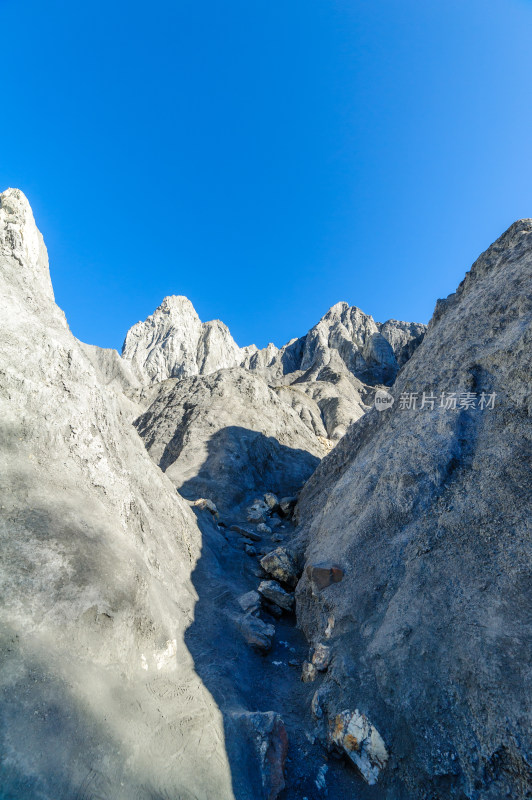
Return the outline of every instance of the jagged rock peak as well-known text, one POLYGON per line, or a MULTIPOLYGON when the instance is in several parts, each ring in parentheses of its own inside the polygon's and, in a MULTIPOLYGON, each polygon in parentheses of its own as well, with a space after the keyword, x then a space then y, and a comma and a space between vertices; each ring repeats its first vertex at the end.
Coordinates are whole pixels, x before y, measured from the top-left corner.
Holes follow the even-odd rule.
POLYGON ((359 308, 344 301, 336 303, 304 337, 291 340, 280 349, 271 343, 261 350, 254 345, 239 348, 226 325, 218 320, 202 323, 191 302, 184 296, 165 297, 159 308, 143 322, 135 324, 127 334, 122 353, 124 359, 128 360, 139 378, 146 383, 156 383, 171 377, 184 378, 199 374, 209 374, 219 369, 239 366, 262 374, 272 381, 300 371, 309 372, 310 380, 315 380, 324 366, 349 373, 369 383, 390 383, 421 341, 427 327, 419 323, 408 323, 390 320, 381 325, 359 308))
POLYGON ((24 287, 29 296, 54 301, 54 296, 48 266, 48 258, 42 235, 36 225, 30 204, 23 192, 18 189, 9 188, 0 194, 0 257, 15 260, 5 261, 5 268, 11 271, 16 262, 18 265, 8 277, 10 289, 14 291, 14 287, 24 287))
POLYGON ((183 296, 167 296, 156 311, 143 322, 139 322, 128 331, 123 347, 122 357, 130 362, 137 375, 146 383, 162 381, 170 377, 184 378, 199 374, 206 374, 221 368, 237 366, 241 359, 241 350, 233 339, 226 325, 219 320, 202 323, 190 300, 183 296))

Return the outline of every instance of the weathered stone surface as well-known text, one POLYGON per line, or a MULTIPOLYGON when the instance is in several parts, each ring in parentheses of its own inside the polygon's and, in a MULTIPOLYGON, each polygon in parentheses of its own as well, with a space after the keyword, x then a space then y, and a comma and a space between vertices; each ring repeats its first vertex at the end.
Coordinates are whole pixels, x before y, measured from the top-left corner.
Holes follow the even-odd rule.
POLYGON ((251 545, 246 545, 245 548, 246 553, 251 556, 256 556, 257 552, 255 546, 251 545))
POLYGON ((379 733, 366 717, 356 709, 354 712, 344 711, 332 718, 329 722, 329 741, 342 749, 355 765, 364 779, 368 784, 373 785, 377 782, 380 772, 385 768, 389 757, 385 744, 379 733))
POLYGON ((257 531, 258 533, 268 535, 272 533, 272 529, 267 525, 264 523, 260 523, 257 527, 257 531))
POLYGON ((302 666, 301 679, 304 682, 313 682, 317 676, 317 672, 316 668, 311 662, 305 661, 302 666))
POLYGON ((225 324, 218 320, 202 323, 189 300, 181 296, 168 296, 151 316, 133 326, 127 333, 122 352, 122 358, 143 383, 164 381, 169 378, 181 378, 209 374, 223 368, 242 367, 262 374, 270 381, 292 374, 298 377, 306 373, 315 380, 320 370, 334 366, 341 371, 372 384, 391 382, 402 365, 421 342, 425 329, 423 325, 390 320, 382 324, 347 303, 336 303, 304 337, 292 340, 280 350, 272 344, 260 351, 253 345, 239 349, 225 324))
POLYGON ((297 501, 297 497, 283 497, 279 503, 279 509, 282 515, 286 517, 290 517, 295 507, 297 501))
POLYGON ((334 564, 321 563, 317 564, 308 564, 305 570, 307 577, 315 591, 320 591, 335 583, 339 583, 343 578, 343 571, 341 567, 334 564))
POLYGON ((262 541, 261 536, 257 533, 241 527, 237 525, 231 525, 229 530, 239 534, 244 537, 253 541, 258 542, 262 541))
POLYGON ((260 595, 255 591, 250 591, 242 595, 237 598, 237 601, 242 610, 246 613, 253 613, 259 610, 260 606, 260 595))
MULTIPOLYGON (((248 501, 250 493, 263 489, 264 483, 285 492, 297 490, 311 474, 325 451, 314 435, 291 408, 281 401, 260 376, 237 368, 220 370, 209 375, 166 381, 159 385, 148 409, 134 422, 151 456, 185 497, 193 499, 199 496, 210 497, 225 516, 248 501)), ((262 500, 254 505, 247 520, 256 523, 264 521, 270 509, 262 500)))
POLYGON ((262 568, 276 579, 290 586, 295 587, 298 580, 298 573, 296 564, 293 558, 287 550, 281 547, 279 547, 264 556, 260 561, 262 568))
POLYGON ((312 663, 318 671, 325 671, 329 665, 331 657, 331 648, 319 642, 315 647, 312 657, 312 663))
POLYGON ((277 605, 287 610, 291 610, 294 603, 294 595, 285 591, 276 581, 268 580, 270 581, 262 581, 258 588, 260 594, 277 605))
POLYGON ((278 504, 278 499, 276 495, 272 493, 266 493, 264 496, 264 501, 270 510, 270 511, 274 509, 278 504))
POLYGON ((256 499, 253 503, 247 510, 247 515, 248 521, 255 523, 264 523, 264 521, 268 515, 270 510, 268 505, 261 499, 256 499))
POLYGON ((339 563, 346 566, 342 582, 314 594, 306 572, 298 585, 297 618, 311 642, 321 637, 327 618, 334 615, 334 660, 326 676, 336 708, 353 708, 362 702, 387 742, 393 743, 394 779, 380 784, 383 800, 404 796, 416 800, 430 796, 499 800, 504 797, 525 799, 532 780, 530 757, 532 750, 532 674, 528 667, 532 646, 530 576, 532 560, 530 488, 532 455, 532 220, 522 220, 513 226, 477 260, 455 293, 437 305, 423 343, 403 368, 392 390, 396 403, 386 412, 371 411, 358 421, 317 469, 301 493, 297 510, 308 564, 339 563), (437 398, 421 409, 423 394, 437 398), (487 407, 487 399, 495 393, 494 408, 487 407), (465 402, 472 392, 475 408, 470 406, 465 402), (417 408, 408 408, 411 392, 417 408))
POLYGON ((89 353, 71 334, 64 315, 54 302, 46 249, 25 196, 15 189, 0 194, 0 290, 2 317, 0 328, 0 647, 3 656, 0 674, 0 794, 4 797, 50 800, 98 796, 122 800, 160 796, 234 799, 221 713, 198 675, 183 636, 194 618, 197 596, 190 577, 201 552, 201 536, 195 515, 152 461, 130 423, 130 408, 118 391, 124 373, 108 362, 107 354, 89 353))
POLYGON ((122 359, 131 364, 131 368, 143 383, 160 382, 170 378, 184 378, 212 372, 222 368, 237 366, 241 359, 241 350, 236 344, 226 326, 218 320, 205 323, 201 322, 191 302, 184 296, 170 296, 165 298, 155 312, 143 322, 139 322, 128 331, 122 350, 122 359))
POLYGON ((313 696, 311 702, 311 712, 313 717, 317 720, 322 719, 325 713, 324 708, 325 701, 328 693, 328 689, 326 684, 322 684, 316 691, 313 696))
POLYGON ((214 516, 218 514, 218 510, 215 504, 212 500, 205 498, 200 498, 194 501, 193 506, 198 508, 202 510, 206 510, 210 512, 214 516))
POLYGON ((251 775, 257 776, 258 780, 253 797, 265 800, 275 800, 285 787, 284 770, 285 762, 288 750, 288 737, 284 723, 279 714, 269 710, 269 712, 242 712, 233 715, 233 720, 237 724, 240 735, 246 738, 252 750, 252 756, 247 766, 251 775))
POLYGON ((272 638, 275 633, 275 628, 273 625, 266 623, 258 617, 254 616, 249 613, 239 619, 238 626, 247 644, 262 653, 266 653, 271 649, 272 643, 272 638))

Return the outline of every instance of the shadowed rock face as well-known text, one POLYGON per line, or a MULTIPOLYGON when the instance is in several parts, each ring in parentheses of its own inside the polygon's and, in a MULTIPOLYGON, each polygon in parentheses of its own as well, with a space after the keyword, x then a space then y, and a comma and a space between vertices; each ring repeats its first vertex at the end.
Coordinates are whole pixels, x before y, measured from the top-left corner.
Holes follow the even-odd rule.
POLYGON ((54 302, 45 248, 24 194, 13 189, 0 194, 0 283, 2 322, 0 329, 0 487, 1 491, 0 644, 2 655, 0 707, 0 795, 25 800, 55 800, 59 797, 110 797, 125 800, 159 797, 233 798, 221 713, 196 674, 184 637, 197 597, 190 577, 200 552, 200 536, 194 515, 150 458, 128 419, 130 408, 109 384, 129 380, 110 358, 96 368, 69 330, 63 314, 54 302))
POLYGON ((299 543, 307 568, 297 588, 297 619, 313 643, 329 636, 333 656, 322 692, 326 718, 357 708, 375 724, 392 756, 379 779, 379 798, 481 798, 485 800, 529 797, 532 785, 531 757, 532 547, 530 524, 530 497, 532 453, 532 220, 522 220, 514 225, 478 259, 455 293, 439 303, 422 344, 401 372, 393 388, 394 406, 380 414, 375 408, 354 425, 307 482, 297 508, 301 529, 299 543), (309 579, 313 564, 337 563, 343 571, 343 580, 314 591, 309 579), (477 407, 469 408, 465 394, 454 409, 440 406, 442 393, 472 393, 477 407), (495 392, 494 408, 478 408, 483 392, 485 401, 495 392), (400 407, 409 403, 410 393, 418 393, 417 409, 400 407), (420 410, 422 393, 436 396, 420 410))
POLYGON ((210 375, 163 383, 150 407, 135 423, 151 455, 185 497, 192 499, 203 496, 210 497, 221 509, 228 510, 266 487, 280 496, 289 495, 300 488, 314 470, 326 450, 291 407, 281 401, 260 377, 239 368, 222 370, 210 375))

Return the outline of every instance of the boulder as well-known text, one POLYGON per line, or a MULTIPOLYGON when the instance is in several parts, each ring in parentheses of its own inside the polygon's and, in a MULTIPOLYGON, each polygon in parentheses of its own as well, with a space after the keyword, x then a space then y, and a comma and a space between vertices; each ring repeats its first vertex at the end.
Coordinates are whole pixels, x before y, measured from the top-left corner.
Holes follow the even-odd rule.
POLYGON ((275 627, 254 616, 250 612, 239 619, 238 626, 247 644, 259 652, 264 653, 268 652, 271 648, 272 644, 272 639, 275 633, 275 627))
POLYGON ((291 517, 298 499, 295 497, 283 497, 279 503, 279 511, 283 517, 291 517))
POLYGON ((297 586, 298 578, 298 572, 296 564, 292 556, 286 549, 279 547, 265 555, 261 560, 261 566, 274 578, 293 587, 297 586))
POLYGON ((376 783, 380 773, 385 768, 389 756, 384 742, 380 734, 367 718, 356 709, 354 712, 344 711, 337 715, 329 721, 329 741, 343 751, 355 765, 366 782, 372 786, 376 783))
POLYGON ((218 510, 217 507, 213 501, 207 498, 199 498, 194 501, 193 505, 198 508, 202 510, 206 510, 210 512, 214 516, 218 514, 218 510))
POLYGON ((266 493, 264 496, 264 501, 270 510, 273 511, 279 503, 278 499, 275 494, 271 493, 266 493))
POLYGON ((321 719, 324 715, 324 704, 327 694, 327 688, 325 684, 324 684, 318 688, 314 694, 311 701, 311 712, 314 718, 317 720, 321 719))
POLYGON ((268 600, 269 600, 285 610, 291 610, 294 603, 294 595, 285 591, 276 581, 271 580, 267 581, 262 581, 258 588, 259 593, 268 600))
POLYGON ((283 615, 284 611, 281 607, 279 607, 276 603, 270 602, 263 597, 262 606, 265 612, 269 614, 278 619, 283 615))
POLYGON ((257 529, 258 533, 268 535, 272 533, 272 529, 267 525, 262 522, 258 524, 257 529))
POLYGON ((328 667, 330 662, 331 654, 331 648, 323 644, 320 643, 315 646, 314 652, 312 656, 312 663, 318 671, 325 671, 328 667))
POLYGON ((236 599, 241 609, 246 613, 253 613, 259 610, 260 606, 260 595, 255 591, 250 591, 240 596, 236 599))
POLYGON ((243 528, 237 525, 232 525, 229 530, 237 533, 246 538, 256 542, 261 542, 261 536, 254 532, 243 528))
POLYGON ((343 580, 344 573, 342 568, 336 564, 320 563, 318 564, 311 564, 306 567, 306 574, 312 586, 313 590, 318 592, 334 583, 338 583, 343 580))

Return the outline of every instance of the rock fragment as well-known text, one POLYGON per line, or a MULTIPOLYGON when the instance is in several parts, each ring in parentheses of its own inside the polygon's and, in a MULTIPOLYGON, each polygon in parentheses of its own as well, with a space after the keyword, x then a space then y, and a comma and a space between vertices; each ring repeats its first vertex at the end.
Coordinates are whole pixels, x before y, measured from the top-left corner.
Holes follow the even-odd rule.
POLYGON ((280 500, 279 505, 279 510, 282 516, 287 517, 291 517, 297 501, 297 497, 285 497, 280 500))
POLYGON ((237 525, 232 525, 229 530, 237 533, 253 541, 257 542, 261 542, 261 537, 256 533, 243 528, 237 525))
POLYGON ((322 563, 317 564, 309 564, 306 568, 306 574, 312 586, 313 590, 320 591, 332 584, 340 582, 343 578, 344 573, 342 568, 336 564, 322 563))
POLYGON ((355 765, 366 782, 371 785, 375 784, 382 769, 386 766, 389 756, 384 742, 379 733, 366 716, 356 709, 353 713, 347 710, 340 713, 329 721, 329 741, 341 749, 355 765))
POLYGON ((264 501, 270 510, 273 511, 279 503, 279 501, 275 494, 271 493, 266 493, 264 496, 264 501))
POLYGON ((318 771, 315 781, 316 788, 321 792, 327 794, 326 778, 325 778, 328 768, 327 764, 323 764, 318 771))
POLYGON ((260 606, 260 595, 255 591, 253 590, 241 595, 236 599, 241 609, 246 613, 253 613, 259 610, 260 606))
POLYGON ((285 548, 279 547, 264 556, 261 560, 261 566, 274 578, 295 588, 298 581, 298 572, 294 560, 285 548))
POLYGON ((266 623, 258 617, 252 616, 249 612, 239 620, 239 627, 241 632, 248 645, 249 645, 259 652, 266 653, 271 649, 272 643, 272 639, 275 633, 275 628, 273 625, 266 623))
POLYGON ((335 623, 335 619, 333 615, 328 616, 328 623, 324 633, 326 639, 330 639, 332 635, 334 628, 335 623))
POLYGON ((279 584, 272 580, 267 581, 262 581, 258 588, 259 593, 268 600, 269 600, 285 610, 291 610, 294 603, 294 595, 285 591, 279 584))
POLYGON ((206 510, 210 512, 214 516, 218 515, 218 511, 217 507, 213 501, 207 498, 199 498, 194 501, 193 505, 201 510, 206 510))
POLYGON ((322 719, 324 712, 323 704, 325 699, 327 689, 326 691, 325 685, 323 685, 318 689, 317 689, 312 698, 311 705, 311 713, 315 719, 322 719))
POLYGON ((330 662, 331 654, 331 648, 323 644, 320 643, 315 646, 314 652, 312 656, 312 663, 318 671, 325 671, 328 667, 330 662))
POLYGON ((263 534, 271 534, 272 530, 269 526, 264 523, 259 523, 257 527, 257 529, 258 533, 263 534))
POLYGON ((305 661, 302 666, 301 679, 304 682, 313 682, 317 675, 317 671, 314 665, 307 661, 305 661))
POLYGON ((285 761, 288 749, 288 736, 282 719, 278 713, 270 712, 246 712, 234 714, 233 718, 238 726, 240 735, 246 738, 251 746, 254 761, 253 772, 260 777, 260 786, 256 789, 261 792, 253 795, 264 800, 276 800, 279 794, 285 787, 284 772, 285 761))
POLYGON ((269 507, 263 500, 259 499, 254 501, 252 505, 248 508, 247 513, 247 518, 249 522, 255 523, 259 523, 264 522, 265 518, 269 512, 269 507))

